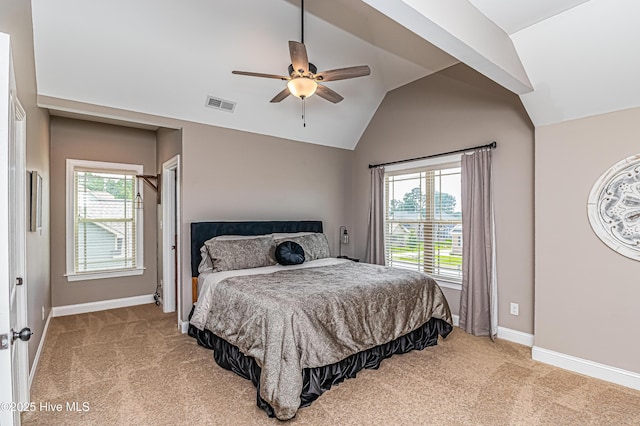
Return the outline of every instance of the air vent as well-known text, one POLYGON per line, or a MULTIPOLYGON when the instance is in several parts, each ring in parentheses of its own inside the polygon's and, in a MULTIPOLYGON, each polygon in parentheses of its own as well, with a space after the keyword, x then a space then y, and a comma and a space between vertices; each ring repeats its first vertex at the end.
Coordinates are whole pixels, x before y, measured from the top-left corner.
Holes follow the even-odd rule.
POLYGON ((208 96, 207 99, 206 106, 212 108, 224 111, 233 113, 235 109, 237 103, 211 96, 208 96))

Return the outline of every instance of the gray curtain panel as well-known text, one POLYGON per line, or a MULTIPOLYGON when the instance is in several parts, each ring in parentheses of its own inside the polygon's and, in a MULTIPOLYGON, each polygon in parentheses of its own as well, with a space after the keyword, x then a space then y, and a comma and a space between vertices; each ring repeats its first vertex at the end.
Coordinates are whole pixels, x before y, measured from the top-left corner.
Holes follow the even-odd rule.
POLYGON ((494 219, 493 214, 491 155, 491 149, 482 149, 468 155, 463 155, 461 163, 463 242, 462 289, 461 293, 459 326, 468 333, 478 336, 489 336, 493 339, 497 333, 497 292, 494 219))
POLYGON ((367 255, 366 262, 374 264, 385 265, 384 228, 384 169, 383 167, 371 168, 371 200, 369 215, 369 224, 367 243, 367 255))

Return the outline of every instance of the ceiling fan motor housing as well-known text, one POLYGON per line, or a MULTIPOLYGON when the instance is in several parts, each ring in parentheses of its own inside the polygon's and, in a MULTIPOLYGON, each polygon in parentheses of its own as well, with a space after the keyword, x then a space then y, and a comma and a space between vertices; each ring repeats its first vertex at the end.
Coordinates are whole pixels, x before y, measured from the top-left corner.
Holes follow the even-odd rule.
MULTIPOLYGON (((313 64, 309 62, 308 65, 308 69, 310 73, 315 74, 317 73, 317 67, 313 64)), ((293 66, 291 63, 288 67, 289 75, 293 75, 296 70, 294 70, 293 66)))

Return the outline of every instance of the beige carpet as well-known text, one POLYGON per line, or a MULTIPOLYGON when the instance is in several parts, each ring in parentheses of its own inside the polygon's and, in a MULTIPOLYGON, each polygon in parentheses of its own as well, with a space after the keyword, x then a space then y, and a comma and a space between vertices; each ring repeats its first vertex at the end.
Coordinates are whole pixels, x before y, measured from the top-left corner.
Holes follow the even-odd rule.
MULTIPOLYGON (((154 304, 53 319, 32 390, 32 398, 39 410, 22 414, 24 424, 53 425, 59 424, 134 425, 240 425, 285 424, 267 416, 255 406, 256 392, 251 383, 216 365, 209 350, 199 347, 192 338, 179 334, 175 326, 175 315, 165 315, 154 304), (40 404, 62 404, 62 412, 40 410, 40 404), (66 402, 78 402, 78 411, 66 411, 66 402)), ((289 424, 317 425, 640 425, 640 392, 568 372, 532 361, 529 348, 503 341, 492 343, 487 338, 475 338, 457 329, 437 346, 384 360, 379 370, 365 370, 324 394, 309 407, 301 409, 289 424)))

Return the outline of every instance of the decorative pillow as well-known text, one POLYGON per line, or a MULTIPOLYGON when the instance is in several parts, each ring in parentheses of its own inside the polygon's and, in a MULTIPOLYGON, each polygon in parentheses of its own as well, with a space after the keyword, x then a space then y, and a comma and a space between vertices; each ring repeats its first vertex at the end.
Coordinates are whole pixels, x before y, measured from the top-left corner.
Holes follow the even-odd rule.
POLYGON ((276 243, 280 243, 284 241, 290 241, 298 243, 303 248, 305 255, 305 261, 309 261, 319 259, 330 257, 330 253, 328 241, 326 235, 322 233, 313 233, 299 236, 291 236, 286 238, 275 238, 276 243))
POLYGON ((259 236, 247 239, 224 239, 214 238, 205 242, 206 247, 210 258, 211 258, 214 272, 242 269, 247 269, 275 265, 276 261, 274 256, 276 244, 271 235, 259 236))
POLYGON ((284 265, 291 265, 302 264, 305 260, 305 256, 304 249, 298 244, 292 241, 285 241, 277 245, 275 253, 276 259, 279 264, 284 265))

